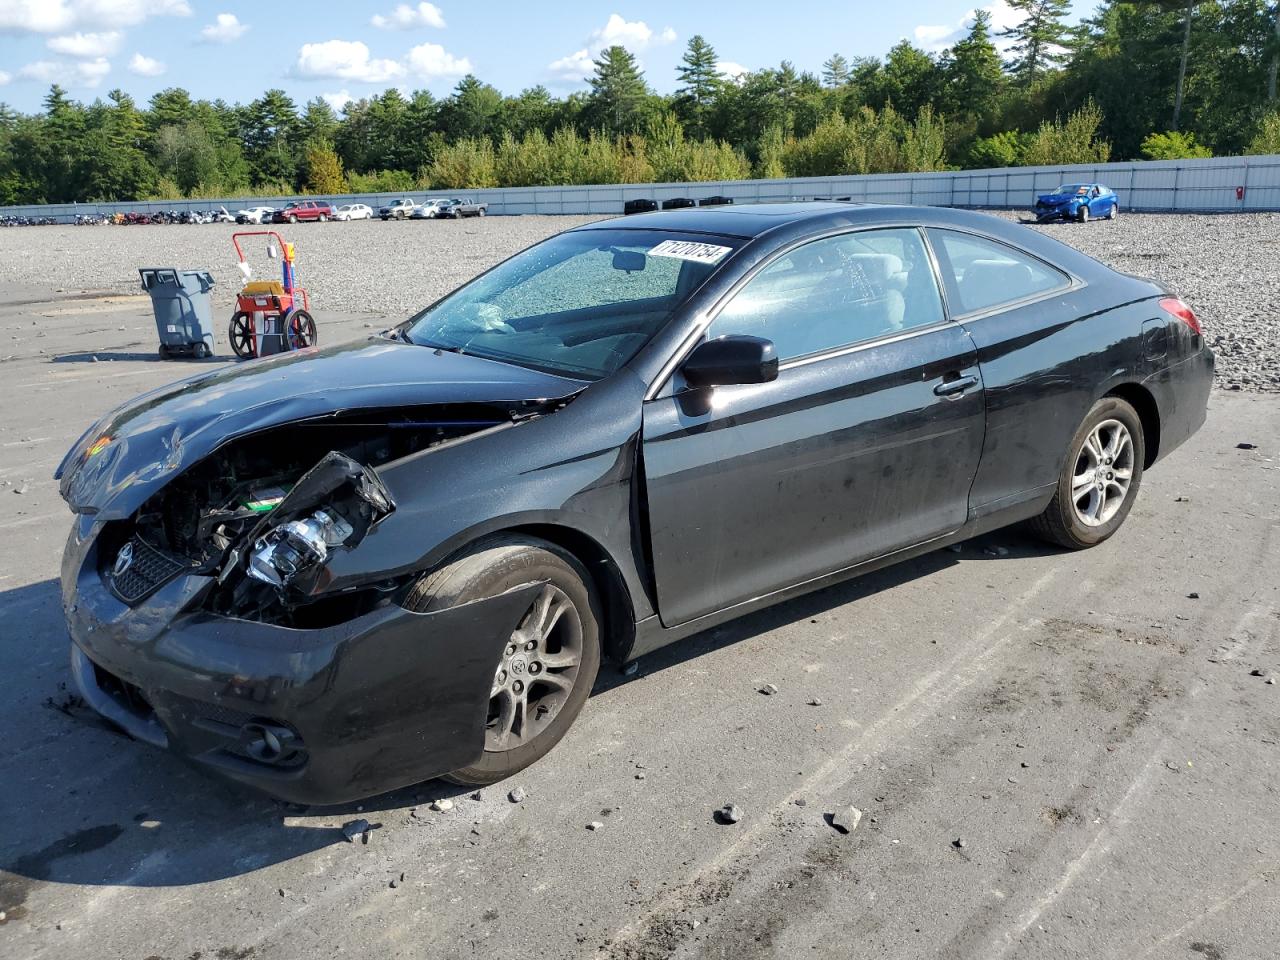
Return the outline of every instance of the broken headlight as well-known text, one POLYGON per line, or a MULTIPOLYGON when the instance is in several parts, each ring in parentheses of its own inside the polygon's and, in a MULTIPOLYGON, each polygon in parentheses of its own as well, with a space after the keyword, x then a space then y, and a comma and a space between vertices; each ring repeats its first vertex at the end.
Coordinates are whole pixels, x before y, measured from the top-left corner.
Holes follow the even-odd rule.
POLYGON ((344 544, 354 532, 352 525, 332 511, 319 510, 309 517, 280 524, 255 541, 248 555, 247 571, 250 576, 277 587, 286 586, 299 575, 322 565, 328 560, 330 548, 344 544))

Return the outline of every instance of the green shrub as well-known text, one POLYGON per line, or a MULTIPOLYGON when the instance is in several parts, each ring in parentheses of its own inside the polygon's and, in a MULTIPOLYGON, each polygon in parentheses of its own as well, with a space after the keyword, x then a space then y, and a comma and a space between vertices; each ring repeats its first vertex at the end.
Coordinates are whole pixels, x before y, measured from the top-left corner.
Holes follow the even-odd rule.
POLYGON ((348 188, 351 193, 400 193, 412 191, 417 185, 413 176, 406 171, 398 170, 384 170, 361 174, 352 172, 347 175, 348 188))
POLYGON ((1005 131, 989 137, 980 138, 973 143, 967 154, 966 166, 975 169, 1009 167, 1021 164, 1031 136, 1015 131, 1005 131))
POLYGON ((1102 112, 1093 100, 1089 100, 1083 107, 1069 115, 1065 124, 1059 119, 1043 122, 1028 143, 1023 159, 1024 164, 1041 166, 1104 163, 1110 159, 1110 143, 1099 139, 1097 133, 1103 119, 1102 112))
POLYGON ((1272 154, 1280 154, 1280 111, 1275 111, 1264 116, 1261 122, 1259 130, 1246 151, 1249 155, 1272 154))
POLYGON ((495 170, 495 152, 491 141, 483 138, 465 138, 441 147, 430 164, 429 177, 432 187, 439 189, 473 189, 499 186, 495 170))
POLYGON ((1211 149, 1198 143, 1193 134, 1174 131, 1160 133, 1152 133, 1145 138, 1140 146, 1143 157, 1150 160, 1168 160, 1202 158, 1208 158, 1213 156, 1211 149))

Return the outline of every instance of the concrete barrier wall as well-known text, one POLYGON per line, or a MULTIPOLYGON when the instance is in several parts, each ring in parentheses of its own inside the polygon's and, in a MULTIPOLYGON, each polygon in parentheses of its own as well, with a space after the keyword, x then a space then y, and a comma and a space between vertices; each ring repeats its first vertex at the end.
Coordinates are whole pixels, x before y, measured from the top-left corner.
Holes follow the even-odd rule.
MULTIPOLYGON (((1100 181, 1115 189, 1123 210, 1185 212, 1280 211, 1280 154, 1195 160, 1114 163, 1086 166, 1026 167, 928 173, 626 185, 550 186, 449 191, 412 191, 407 194, 363 194, 326 197, 335 205, 360 201, 375 208, 399 197, 464 196, 488 202, 491 215, 548 214, 618 214, 627 199, 726 196, 741 202, 827 197, 884 203, 902 203, 973 208, 1028 209, 1036 196, 1064 182, 1100 181)), ((258 205, 281 206, 294 196, 256 197, 244 196, 210 200, 152 201, 0 207, 0 215, 53 217, 71 223, 77 214, 203 210, 224 206, 230 211, 258 205)))

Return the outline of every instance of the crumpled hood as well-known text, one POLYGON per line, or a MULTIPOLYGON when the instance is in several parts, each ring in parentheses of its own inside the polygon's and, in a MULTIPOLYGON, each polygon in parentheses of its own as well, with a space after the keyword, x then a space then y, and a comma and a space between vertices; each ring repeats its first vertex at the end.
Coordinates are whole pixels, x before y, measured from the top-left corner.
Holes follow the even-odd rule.
POLYGON ((1048 205, 1059 205, 1075 199, 1084 199, 1073 192, 1071 193, 1057 193, 1038 195, 1038 203, 1048 205))
POLYGON ((75 511, 99 513, 108 518, 128 516, 167 481, 230 440, 267 428, 352 410, 467 402, 514 403, 567 397, 583 388, 582 382, 493 361, 378 338, 322 348, 311 348, 229 366, 151 391, 114 410, 89 429, 70 450, 55 473, 63 497, 75 511))

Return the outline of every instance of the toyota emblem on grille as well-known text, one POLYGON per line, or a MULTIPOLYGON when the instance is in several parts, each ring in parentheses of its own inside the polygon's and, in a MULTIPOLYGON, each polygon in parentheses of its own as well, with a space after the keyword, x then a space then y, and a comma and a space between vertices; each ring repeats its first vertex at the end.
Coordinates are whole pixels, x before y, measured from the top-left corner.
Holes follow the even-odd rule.
POLYGON ((118 577, 125 573, 130 567, 133 561, 133 544, 131 542, 125 544, 119 552, 115 560, 113 568, 113 575, 118 577))

